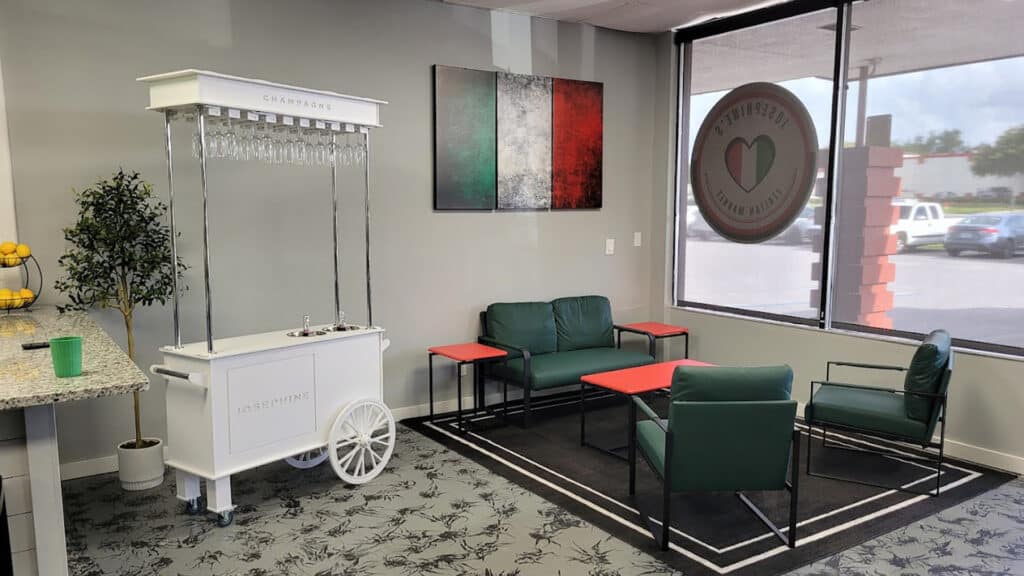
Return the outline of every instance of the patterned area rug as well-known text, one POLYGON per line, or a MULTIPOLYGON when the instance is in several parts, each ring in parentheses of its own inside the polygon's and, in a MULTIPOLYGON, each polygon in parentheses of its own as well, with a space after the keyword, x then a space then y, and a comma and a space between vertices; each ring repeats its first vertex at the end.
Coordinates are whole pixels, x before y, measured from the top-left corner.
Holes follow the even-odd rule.
POLYGON ((915 523, 796 571, 790 576, 871 576, 888 575, 913 576, 1024 575, 1024 481, 1017 479, 983 495, 915 523))
MULTIPOLYGON (((806 450, 800 450, 797 548, 791 550, 776 539, 731 492, 682 494, 672 497, 671 549, 663 554, 653 545, 647 526, 650 520, 660 524, 661 483, 644 462, 638 462, 637 497, 629 496, 627 462, 590 446, 623 447, 627 438, 627 404, 611 396, 588 401, 586 433, 589 446, 582 447, 578 393, 535 401, 533 423, 527 430, 519 425, 517 406, 511 407, 507 425, 496 415, 483 414, 466 419, 471 429, 461 434, 452 415, 410 422, 410 426, 437 440, 660 559, 689 576, 757 576, 782 574, 845 550, 984 493, 1011 480, 1013 476, 947 458, 939 478, 942 493, 937 498, 806 475, 805 466, 806 450)), ((815 471, 922 491, 935 487, 935 469, 906 459, 916 449, 875 439, 829 432, 830 449, 822 445, 820 430, 809 443, 803 424, 801 445, 812 450, 815 471), (886 450, 887 457, 835 448, 886 450)), ((783 492, 746 492, 747 496, 778 526, 785 526, 790 497, 783 492)), ((654 407, 664 413, 665 398, 651 397, 654 407)))
POLYGON ((114 575, 333 576, 406 575, 551 576, 555 575, 628 576, 679 574, 659 561, 530 492, 400 425, 392 463, 378 479, 361 487, 346 487, 326 464, 312 470, 296 470, 282 462, 233 476, 233 493, 237 507, 234 525, 218 529, 210 516, 186 516, 174 495, 173 474, 161 487, 141 493, 123 493, 114 474, 64 482, 66 523, 71 574, 86 576, 114 575))

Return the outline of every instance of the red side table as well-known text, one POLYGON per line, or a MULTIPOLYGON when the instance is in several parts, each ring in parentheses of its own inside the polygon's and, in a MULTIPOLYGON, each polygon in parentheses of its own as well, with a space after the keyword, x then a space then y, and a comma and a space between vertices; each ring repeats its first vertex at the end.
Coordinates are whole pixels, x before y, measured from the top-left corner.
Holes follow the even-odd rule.
POLYGON ((627 332, 645 335, 649 338, 649 346, 650 354, 654 359, 656 352, 656 341, 659 339, 683 336, 685 337, 684 351, 684 358, 689 358, 688 350, 689 340, 689 331, 687 327, 678 326, 656 322, 640 322, 623 325, 616 325, 615 328, 618 332, 618 344, 621 348, 621 340, 622 332, 627 332))
MULTIPOLYGON (((430 420, 434 421, 433 376, 433 360, 435 355, 442 356, 456 362, 457 370, 457 418, 459 431, 464 431, 462 420, 462 366, 471 363, 474 367, 474 382, 478 380, 479 363, 486 361, 492 361, 506 357, 508 354, 505 350, 477 343, 457 344, 432 347, 428 349, 429 395, 429 410, 430 420)), ((478 402, 477 393, 477 386, 474 386, 474 402, 478 402)))

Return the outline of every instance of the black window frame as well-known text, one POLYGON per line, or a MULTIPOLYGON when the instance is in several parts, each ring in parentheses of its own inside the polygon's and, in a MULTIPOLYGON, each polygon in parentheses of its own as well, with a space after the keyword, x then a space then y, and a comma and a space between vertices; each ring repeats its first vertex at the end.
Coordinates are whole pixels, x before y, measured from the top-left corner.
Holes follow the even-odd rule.
MULTIPOLYGON (((832 255, 835 249, 833 235, 836 187, 841 175, 845 113, 845 93, 850 82, 848 60, 853 5, 869 0, 791 0, 783 3, 675 30, 673 36, 677 59, 675 176, 673 250, 673 300, 678 307, 724 313, 737 316, 814 327, 826 332, 838 331, 920 341, 926 334, 912 331, 881 328, 834 320, 831 316, 831 291, 832 255), (820 299, 817 319, 679 299, 681 288, 678 271, 680 252, 680 220, 685 226, 685 217, 679 213, 685 199, 686 182, 682 179, 682 171, 689 173, 688 161, 680 162, 684 155, 689 158, 688 141, 689 122, 690 70, 688 53, 694 41, 822 11, 836 9, 832 105, 830 121, 829 155, 824 202, 824 221, 822 225, 821 276, 819 280, 820 299)), ((1024 359, 1024 347, 1019 347, 954 337, 953 346, 974 351, 992 353, 1024 359)))

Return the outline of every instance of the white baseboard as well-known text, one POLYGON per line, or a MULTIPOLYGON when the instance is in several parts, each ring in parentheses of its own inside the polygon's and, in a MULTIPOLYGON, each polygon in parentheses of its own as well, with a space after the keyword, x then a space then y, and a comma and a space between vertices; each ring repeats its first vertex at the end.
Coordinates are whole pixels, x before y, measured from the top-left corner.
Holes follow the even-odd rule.
MULTIPOLYGON (((430 412, 430 405, 426 403, 423 404, 410 406, 391 410, 396 421, 425 416, 428 416, 430 412)), ((441 414, 447 412, 454 412, 457 408, 457 402, 455 398, 451 398, 453 399, 435 402, 434 409, 435 414, 441 414)), ((470 395, 463 398, 463 410, 473 407, 473 397, 470 395)))
MULTIPOLYGON (((1024 474, 1024 457, 976 446, 946 438, 946 454, 951 457, 1017 474, 1024 474)), ((118 471, 117 454, 99 458, 61 463, 61 480, 68 480, 118 471)), ((425 416, 429 415, 429 404, 422 404, 392 409, 392 413, 396 421, 425 416)), ((454 411, 457 403, 455 399, 435 402, 435 413, 442 413, 454 411)), ((473 396, 464 396, 463 409, 472 408, 473 396)), ((804 405, 801 401, 798 405, 798 415, 803 416, 804 405)))
POLYGON ((118 459, 116 454, 109 456, 63 463, 60 466, 61 481, 115 472, 118 470, 118 459))

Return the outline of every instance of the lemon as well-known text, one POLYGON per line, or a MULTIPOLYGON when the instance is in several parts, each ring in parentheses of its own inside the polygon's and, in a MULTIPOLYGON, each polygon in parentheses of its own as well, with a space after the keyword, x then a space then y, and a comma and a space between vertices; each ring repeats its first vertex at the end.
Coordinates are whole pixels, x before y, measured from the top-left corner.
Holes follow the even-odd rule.
POLYGON ((5 254, 10 254, 16 251, 17 245, 13 242, 7 241, 0 244, 0 254, 7 255, 5 254))
POLYGON ((17 244, 15 252, 20 258, 26 258, 31 255, 31 251, 30 247, 26 244, 17 244))
POLYGON ((27 288, 22 288, 19 293, 25 304, 28 304, 34 301, 35 297, 34 293, 31 289, 27 288))
POLYGON ((9 253, 4 256, 4 265, 10 267, 17 266, 22 263, 22 259, 18 255, 14 253, 9 253))
POLYGON ((12 292, 11 300, 10 298, 9 303, 9 308, 16 308, 21 307, 24 302, 23 298, 21 297, 20 293, 16 293, 12 292))
POLYGON ((0 291, 0 309, 6 309, 10 307, 13 297, 13 292, 9 289, 3 287, 0 291))

